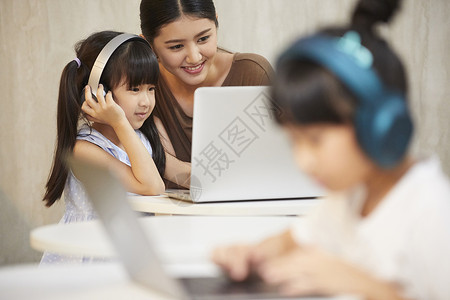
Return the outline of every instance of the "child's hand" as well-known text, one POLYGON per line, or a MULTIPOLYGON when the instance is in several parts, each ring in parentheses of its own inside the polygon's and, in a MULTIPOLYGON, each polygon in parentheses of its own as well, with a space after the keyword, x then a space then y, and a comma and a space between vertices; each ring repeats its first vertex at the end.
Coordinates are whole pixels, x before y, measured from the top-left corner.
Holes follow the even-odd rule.
POLYGON ((364 272, 341 260, 314 247, 309 246, 305 247, 299 247, 282 256, 266 262, 260 269, 260 276, 268 283, 280 286, 280 290, 283 294, 300 296, 317 295, 333 295, 346 294, 363 295, 375 285, 379 284, 364 272))
POLYGON ((258 273, 260 266, 267 262, 267 261, 279 256, 295 247, 296 245, 291 236, 290 232, 288 231, 281 234, 271 237, 258 244, 245 244, 228 246, 215 249, 212 255, 212 260, 222 268, 233 280, 240 281, 244 280, 253 273, 258 273))
POLYGON ((255 245, 243 244, 229 246, 217 248, 213 251, 212 256, 213 262, 220 266, 224 272, 226 272, 230 278, 236 281, 242 281, 246 279, 250 274, 252 269, 251 262, 254 250, 256 249, 255 245))
POLYGON ((85 95, 85 100, 81 108, 84 113, 88 115, 88 119, 95 122, 100 123, 106 124, 112 126, 125 118, 126 120, 126 116, 122 108, 116 103, 112 97, 112 93, 108 92, 105 97, 103 94, 103 86, 99 85, 97 92, 97 98, 98 102, 94 100, 89 86, 86 86, 84 91, 85 95))

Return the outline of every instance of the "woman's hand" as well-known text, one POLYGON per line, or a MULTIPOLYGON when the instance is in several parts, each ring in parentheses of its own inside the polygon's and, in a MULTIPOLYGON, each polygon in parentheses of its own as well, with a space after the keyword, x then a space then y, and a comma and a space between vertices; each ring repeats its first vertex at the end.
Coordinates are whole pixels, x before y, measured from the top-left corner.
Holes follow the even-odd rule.
POLYGON ((240 281, 244 280, 253 273, 258 273, 261 266, 268 261, 280 256, 295 247, 296 245, 289 230, 281 234, 271 237, 258 244, 248 244, 234 245, 226 247, 222 247, 215 249, 212 255, 212 260, 222 268, 233 280, 240 281))
POLYGON ((302 246, 295 249, 284 255, 268 261, 260 267, 260 275, 264 281, 274 285, 278 285, 282 294, 293 296, 326 295, 357 295, 362 296, 366 299, 401 299, 394 286, 376 279, 363 271, 340 259, 311 246, 302 246))
POLYGON ((97 98, 98 102, 93 98, 90 87, 89 88, 88 84, 84 90, 85 96, 85 100, 81 107, 82 111, 86 114, 89 120, 95 122, 105 124, 112 126, 125 118, 126 120, 126 116, 123 110, 114 100, 110 91, 103 97, 103 86, 99 85, 97 92, 97 98))

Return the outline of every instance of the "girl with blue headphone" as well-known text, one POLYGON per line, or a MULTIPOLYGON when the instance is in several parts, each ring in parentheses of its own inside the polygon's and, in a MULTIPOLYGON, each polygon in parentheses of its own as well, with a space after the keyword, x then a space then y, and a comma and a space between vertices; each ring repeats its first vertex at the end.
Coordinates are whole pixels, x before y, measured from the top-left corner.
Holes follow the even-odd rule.
POLYGON ((256 245, 237 245, 215 249, 213 258, 234 280, 242 280, 255 271, 267 282, 279 286, 282 293, 290 295, 327 295, 346 294, 359 295, 366 299, 450 299, 450 287, 447 282, 450 275, 450 185, 436 158, 414 159, 406 153, 413 129, 407 102, 406 76, 401 62, 385 41, 375 34, 374 23, 389 21, 400 0, 362 0, 357 4, 350 28, 334 28, 300 39, 283 52, 278 60, 273 93, 274 104, 284 112, 277 119, 292 140, 293 150, 298 165, 331 192, 320 204, 315 211, 296 226, 281 234, 267 239, 256 245))

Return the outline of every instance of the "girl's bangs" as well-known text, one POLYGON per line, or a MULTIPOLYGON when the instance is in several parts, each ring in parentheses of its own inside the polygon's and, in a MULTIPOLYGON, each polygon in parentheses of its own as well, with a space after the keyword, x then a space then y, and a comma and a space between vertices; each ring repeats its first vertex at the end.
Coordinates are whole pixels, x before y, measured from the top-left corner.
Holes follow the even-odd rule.
POLYGON ((108 75, 104 78, 110 83, 111 87, 115 87, 124 82, 121 81, 125 80, 128 85, 128 88, 136 87, 142 84, 151 84, 156 85, 159 75, 159 65, 156 56, 149 46, 140 41, 134 41, 124 45, 125 49, 116 54, 119 56, 115 59, 112 57, 110 62, 107 67, 108 75), (106 77, 111 78, 109 80, 106 77))
POLYGON ((156 84, 159 76, 159 67, 158 62, 155 55, 149 47, 141 42, 137 42, 135 47, 132 47, 130 50, 127 62, 123 64, 125 68, 122 73, 123 76, 128 79, 128 83, 129 87, 137 86, 141 84, 156 84))

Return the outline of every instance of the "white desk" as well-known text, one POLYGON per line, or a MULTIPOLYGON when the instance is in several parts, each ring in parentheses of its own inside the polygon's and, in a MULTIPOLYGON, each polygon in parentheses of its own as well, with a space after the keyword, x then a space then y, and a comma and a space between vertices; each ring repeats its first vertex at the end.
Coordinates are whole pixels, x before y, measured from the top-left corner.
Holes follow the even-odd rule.
MULTIPOLYGON (((234 242, 255 242, 267 236, 284 230, 295 222, 301 222, 301 218, 293 217, 212 217, 190 216, 175 216, 173 217, 148 217, 139 219, 146 232, 150 233, 167 274, 176 277, 209 276, 216 274, 219 270, 209 262, 209 255, 212 248, 220 244, 228 244, 234 242)), ((72 265, 49 266, 40 268, 32 267, 6 268, 0 270, 0 299, 141 299, 166 300, 166 297, 133 283, 119 264, 109 263, 76 266, 72 265)), ((30 233, 32 247, 42 251, 47 250, 63 254, 88 255, 110 257, 115 255, 99 222, 92 221, 60 225, 56 224, 37 228, 30 233)), ((338 297, 328 299, 356 299, 353 297, 338 297)))
POLYGON ((134 210, 142 212, 149 212, 159 214, 199 215, 242 216, 250 216, 303 215, 307 213, 321 200, 315 199, 272 200, 235 201, 231 202, 195 203, 172 199, 166 196, 128 196, 129 201, 134 210))
MULTIPOLYGON (((168 263, 209 263, 210 251, 218 245, 236 242, 255 242, 265 237, 283 231, 295 222, 301 222, 299 217, 230 217, 186 216, 156 216, 139 219, 147 234, 150 235, 154 245, 162 260, 168 263)), ((114 257, 115 253, 100 222, 96 221, 62 224, 57 224, 40 227, 30 231, 30 242, 32 247, 37 250, 69 255, 80 255, 98 257, 114 257)))
MULTIPOLYGON (((141 300, 176 300, 139 285, 131 281, 121 265, 116 263, 96 263, 98 264, 80 265, 66 265, 43 267, 39 267, 36 265, 30 265, 0 268, 0 299, 29 300, 29 299, 38 300, 95 300, 99 299, 120 300, 126 299, 141 300)), ((325 299, 334 300, 362 300, 358 298, 350 296, 341 296, 336 298, 331 297, 325 299)))
POLYGON ((141 300, 145 299, 160 300, 169 300, 169 298, 145 288, 131 281, 121 265, 113 263, 102 263, 104 264, 74 265, 39 267, 36 265, 31 265, 7 267, 0 268, 0 299, 29 300, 58 300, 63 299, 67 300, 102 299, 118 300, 129 299, 141 300))

